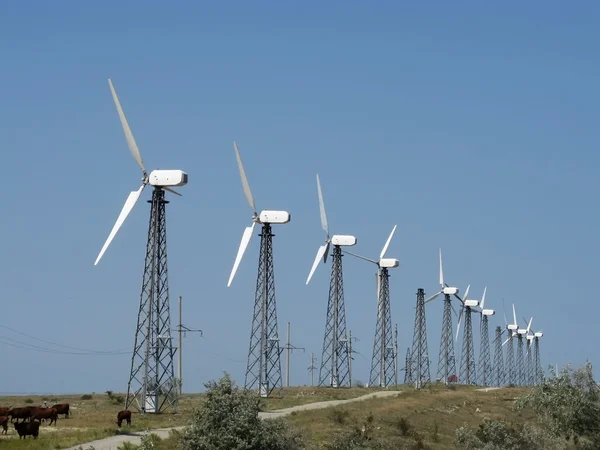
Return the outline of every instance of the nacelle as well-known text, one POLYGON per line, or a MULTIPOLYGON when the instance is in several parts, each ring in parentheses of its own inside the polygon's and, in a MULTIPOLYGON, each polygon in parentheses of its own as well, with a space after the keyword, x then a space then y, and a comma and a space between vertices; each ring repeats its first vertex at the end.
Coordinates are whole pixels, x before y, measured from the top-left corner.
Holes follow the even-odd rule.
POLYGON ((379 266, 382 268, 394 268, 399 266, 399 260, 394 258, 381 258, 379 262, 379 266))
POLYGON ((495 310, 488 309, 484 309, 483 311, 482 309, 482 314, 486 316, 491 316, 495 315, 495 310))
POLYGON ((444 287, 442 292, 443 292, 444 295, 456 295, 459 293, 459 289, 455 287, 444 287))
POLYGON ((259 214, 259 219, 260 223, 281 224, 288 223, 291 219, 291 214, 285 211, 264 210, 259 214))
POLYGON ((531 340, 530 341, 534 339, 534 336, 530 335, 527 335, 527 340, 531 340))
POLYGON ((149 175, 149 184, 153 186, 182 186, 188 183, 188 174, 180 170, 153 170, 149 175))
POLYGON ((357 241, 357 238, 353 236, 349 235, 334 235, 331 239, 331 243, 336 246, 352 246, 356 245, 357 241))
POLYGON ((514 331, 518 329, 518 325, 509 324, 507 327, 509 330, 514 331))
POLYGON ((533 335, 536 337, 538 337, 538 338, 543 336, 543 333, 541 332, 537 332, 533 335))
POLYGON ((474 307, 478 306, 479 302, 476 300, 467 300, 464 302, 464 306, 467 307, 474 307))
POLYGON ((520 335, 525 335, 527 333, 527 329, 518 329, 517 332, 520 335))

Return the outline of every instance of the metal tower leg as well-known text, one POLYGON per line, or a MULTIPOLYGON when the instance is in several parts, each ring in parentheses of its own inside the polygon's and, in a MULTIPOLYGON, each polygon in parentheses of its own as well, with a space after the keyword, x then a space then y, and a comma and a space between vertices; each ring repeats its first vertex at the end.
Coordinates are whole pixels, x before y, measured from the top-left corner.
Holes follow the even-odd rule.
POLYGON ((522 335, 519 334, 517 337, 518 343, 517 349, 516 374, 516 384, 519 386, 525 386, 524 375, 524 365, 523 344, 522 335))
POLYGON ((451 304, 451 299, 449 295, 445 295, 441 340, 439 354, 437 378, 444 381, 445 384, 452 382, 456 383, 458 381, 456 375, 456 368, 454 352, 454 341, 452 337, 452 318, 451 313, 452 309, 451 304))
POLYGON ((509 341, 507 343, 508 346, 507 351, 506 365, 508 377, 507 384, 510 385, 517 385, 516 374, 515 370, 514 349, 514 338, 512 335, 512 330, 507 330, 510 335, 509 341))
POLYGON ((408 348, 407 349, 405 360, 405 366, 404 370, 405 370, 404 384, 412 384, 414 380, 413 379, 413 371, 412 373, 413 366, 411 354, 411 350, 412 349, 408 348))
POLYGON ((346 322, 343 290, 342 259, 341 247, 335 245, 333 248, 331 280, 330 284, 328 306, 319 378, 319 386, 344 387, 350 387, 349 344, 346 332, 346 322))
POLYGON ((480 351, 479 368, 480 384, 484 386, 488 386, 493 384, 492 377, 492 369, 489 338, 488 321, 488 316, 481 314, 481 323, 480 330, 481 338, 480 351))
POLYGON ((494 344, 495 348, 494 361, 494 377, 495 385, 499 387, 504 386, 505 382, 505 374, 503 358, 502 341, 502 330, 500 326, 497 326, 495 330, 495 335, 494 344))
POLYGON ((276 308, 272 238, 271 226, 267 223, 262 226, 257 280, 255 298, 254 312, 245 380, 245 389, 257 389, 260 396, 265 397, 282 394, 282 384, 279 341, 276 308))
POLYGON ((143 413, 160 413, 171 407, 176 411, 178 402, 177 390, 177 382, 174 375, 173 359, 175 352, 171 336, 170 310, 167 261, 166 222, 166 202, 164 192, 161 188, 155 187, 150 201, 151 209, 145 263, 137 325, 125 406, 126 409, 132 405, 143 413))
POLYGON ((467 306, 464 312, 464 320, 463 343, 461 355, 460 372, 460 382, 467 385, 476 384, 476 368, 475 355, 472 330, 471 308, 467 306))
POLYGON ((534 372, 532 353, 533 352, 532 345, 527 343, 530 341, 525 340, 525 347, 527 348, 526 353, 526 369, 525 384, 528 386, 532 386, 534 383, 534 375, 533 370, 534 372))
POLYGON ((535 371, 535 375, 534 382, 536 385, 541 383, 542 378, 543 374, 540 358, 539 343, 539 337, 535 337, 534 340, 534 345, 535 371))
POLYGON ((389 284, 389 274, 387 268, 381 269, 380 280, 378 304, 378 311, 371 366, 369 382, 369 386, 376 386, 387 387, 393 385, 395 378, 394 355, 394 345, 392 329, 389 284))
POLYGON ((419 288, 417 294, 415 321, 412 348, 412 355, 411 360, 413 377, 410 381, 415 383, 415 386, 418 390, 431 381, 430 374, 430 370, 427 341, 425 306, 424 302, 425 294, 423 289, 419 288))

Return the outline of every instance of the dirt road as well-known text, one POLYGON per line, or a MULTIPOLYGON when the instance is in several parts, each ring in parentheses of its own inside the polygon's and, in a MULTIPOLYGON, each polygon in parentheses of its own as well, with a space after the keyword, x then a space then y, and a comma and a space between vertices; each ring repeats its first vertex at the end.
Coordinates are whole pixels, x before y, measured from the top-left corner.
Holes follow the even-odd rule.
MULTIPOLYGON (((342 400, 335 400, 319 402, 296 406, 279 410, 267 412, 260 412, 259 416, 264 419, 270 419, 285 416, 295 411, 304 411, 331 407, 372 398, 389 397, 395 396, 401 393, 401 391, 380 391, 352 399, 342 400)), ((94 441, 68 448, 67 450, 77 450, 80 448, 86 449, 91 446, 98 450, 116 450, 116 448, 126 442, 130 442, 133 444, 139 444, 144 432, 137 432, 126 435, 113 436, 103 439, 94 441)), ((169 431, 173 429, 180 430, 185 427, 177 427, 173 428, 153 429, 150 432, 156 434, 162 438, 168 437, 169 431)))

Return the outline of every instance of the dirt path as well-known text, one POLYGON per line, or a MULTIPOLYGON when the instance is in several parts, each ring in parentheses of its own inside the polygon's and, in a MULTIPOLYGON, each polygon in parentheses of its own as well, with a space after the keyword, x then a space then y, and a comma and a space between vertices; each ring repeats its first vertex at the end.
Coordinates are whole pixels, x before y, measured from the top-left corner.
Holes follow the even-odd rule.
MULTIPOLYGON (((335 400, 318 402, 267 412, 260 412, 259 416, 264 419, 271 419, 285 416, 295 411, 304 411, 331 407, 372 398, 385 397, 390 397, 398 395, 402 391, 380 391, 355 398, 344 400, 335 400)), ((106 438, 71 447, 65 450, 77 450, 80 448, 86 449, 91 445, 97 450, 117 450, 118 446, 126 442, 139 445, 144 432, 135 432, 127 435, 113 436, 106 438)), ((186 427, 181 427, 155 429, 149 431, 163 438, 168 437, 170 429, 181 430, 186 427)))

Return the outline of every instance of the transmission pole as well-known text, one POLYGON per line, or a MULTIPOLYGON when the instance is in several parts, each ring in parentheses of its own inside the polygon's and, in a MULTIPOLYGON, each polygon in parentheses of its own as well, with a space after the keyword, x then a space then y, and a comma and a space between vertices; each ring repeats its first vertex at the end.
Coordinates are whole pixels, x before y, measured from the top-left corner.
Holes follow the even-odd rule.
POLYGON ((178 333, 178 351, 178 365, 179 395, 182 395, 183 391, 182 386, 182 364, 183 356, 182 358, 183 350, 183 343, 182 334, 186 335, 188 331, 189 332, 199 332, 202 337, 202 330, 194 330, 190 329, 182 324, 182 296, 179 296, 179 324, 177 329, 178 333))
POLYGON ((425 310, 425 294, 423 289, 419 288, 417 292, 416 309, 412 348, 412 354, 410 359, 411 363, 411 367, 409 383, 415 383, 415 388, 419 389, 423 387, 425 383, 430 383, 430 370, 427 341, 426 321, 425 310))
POLYGON ((314 372, 317 368, 315 365, 316 359, 313 352, 312 354, 311 352, 311 364, 308 368, 308 371, 309 369, 311 376, 310 374, 311 382, 311 386, 314 386, 314 372))
POLYGON ((479 366, 480 384, 484 386, 488 386, 492 384, 492 372, 490 348, 489 337, 488 316, 481 311, 480 333, 481 337, 479 366))
POLYGON ((351 385, 350 365, 351 354, 349 350, 351 345, 347 336, 345 309, 343 290, 342 261, 342 253, 340 245, 333 245, 332 267, 327 314, 319 378, 319 386, 342 387, 351 385))
POLYGON ((301 349, 304 353, 305 349, 293 346, 290 341, 290 323, 288 320, 287 325, 287 342, 285 347, 284 348, 286 351, 286 387, 289 387, 290 362, 290 352, 294 350, 295 349, 301 349))
POLYGON ((452 334, 452 313, 451 298, 449 294, 444 294, 444 305, 442 330, 439 354, 437 378, 443 380, 445 385, 451 382, 456 383, 457 379, 456 374, 456 368, 454 352, 454 340, 452 334))
POLYGON ((495 330, 495 337, 494 341, 495 351, 494 359, 495 379, 495 385, 499 387, 504 386, 505 382, 505 374, 503 358, 502 341, 502 330, 500 326, 497 326, 495 330))

